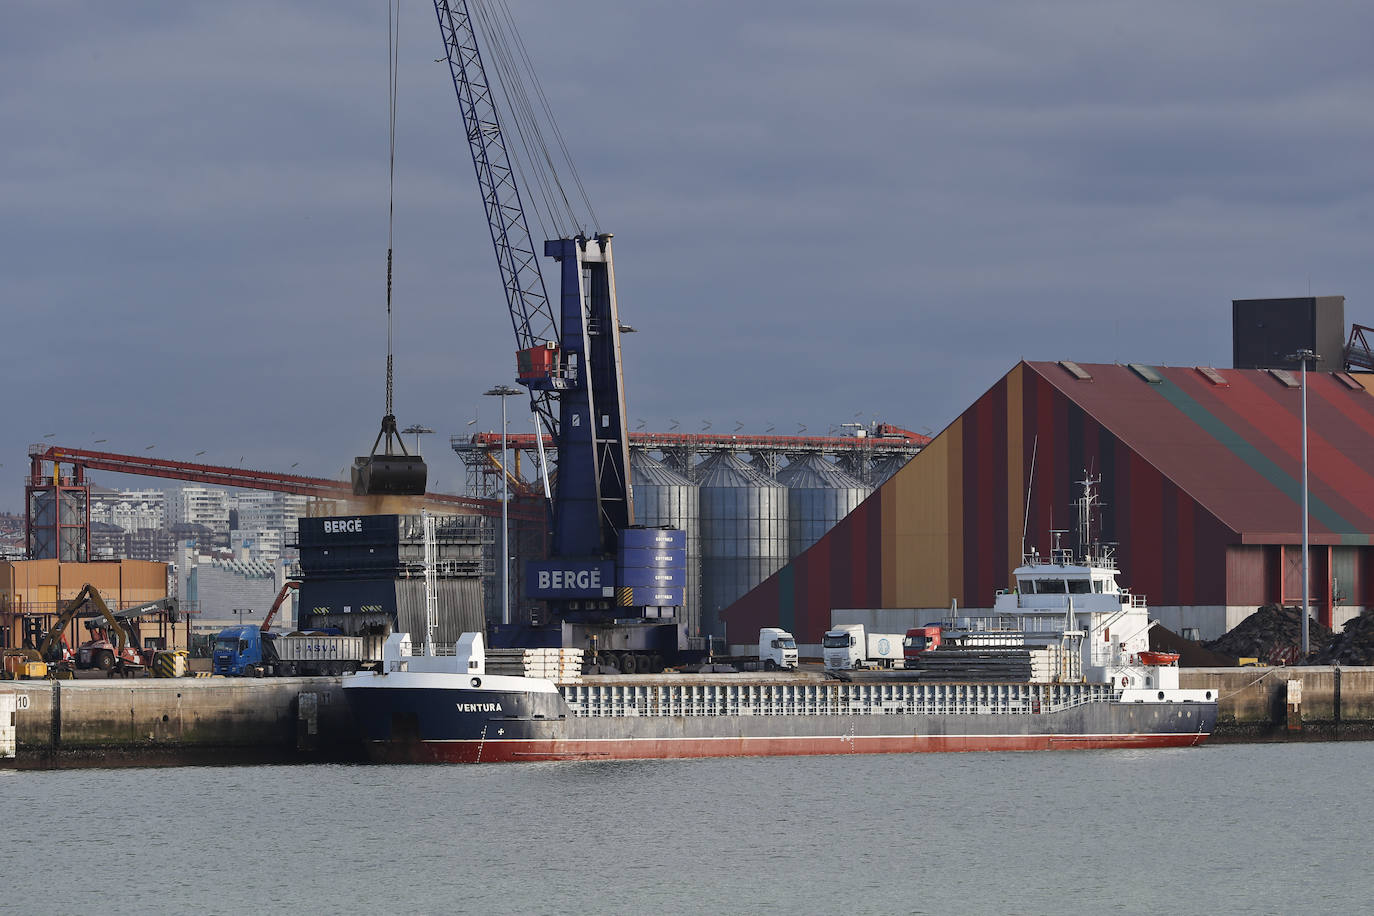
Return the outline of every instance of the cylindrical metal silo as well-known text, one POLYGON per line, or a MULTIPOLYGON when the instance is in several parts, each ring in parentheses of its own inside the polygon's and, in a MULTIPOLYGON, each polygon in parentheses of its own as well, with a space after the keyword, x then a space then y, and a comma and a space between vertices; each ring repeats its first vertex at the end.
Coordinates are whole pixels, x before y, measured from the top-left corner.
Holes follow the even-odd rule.
POLYGON ((873 488, 879 487, 905 466, 912 456, 896 454, 891 454, 874 462, 869 472, 870 482, 873 488))
POLYGON ((770 479, 775 479, 779 462, 776 454, 755 454, 748 465, 753 468, 770 479))
POLYGON ((700 524, 698 490, 696 485, 643 451, 635 449, 631 453, 631 479, 634 491, 635 524, 649 526, 667 526, 683 530, 686 534, 687 575, 685 603, 679 618, 686 628, 687 635, 696 637, 700 632, 701 591, 700 524))
POLYGON ((733 453, 719 453, 709 458, 695 469, 700 503, 701 585, 701 625, 704 633, 723 635, 724 627, 719 618, 719 613, 788 562, 787 489, 754 469, 733 453))
POLYGON ((778 472, 777 482, 788 487, 789 525, 789 558, 794 558, 814 543, 863 501, 873 491, 818 454, 811 454, 800 458, 778 472))

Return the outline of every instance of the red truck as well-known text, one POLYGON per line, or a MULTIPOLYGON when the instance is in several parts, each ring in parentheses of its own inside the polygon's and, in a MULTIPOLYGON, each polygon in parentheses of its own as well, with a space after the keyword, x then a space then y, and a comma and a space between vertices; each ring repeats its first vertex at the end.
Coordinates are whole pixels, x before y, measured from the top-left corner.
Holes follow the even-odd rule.
POLYGON ((937 623, 924 626, 908 629, 903 640, 903 649, 904 667, 909 669, 917 666, 917 660, 922 653, 937 649, 943 644, 943 627, 937 623))

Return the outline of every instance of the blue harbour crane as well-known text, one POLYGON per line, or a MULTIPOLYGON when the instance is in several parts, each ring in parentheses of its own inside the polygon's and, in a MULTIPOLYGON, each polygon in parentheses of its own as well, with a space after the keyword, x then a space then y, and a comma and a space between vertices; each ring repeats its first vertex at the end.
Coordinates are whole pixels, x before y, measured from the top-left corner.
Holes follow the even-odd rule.
MULTIPOLYGON (((537 101, 551 125, 553 119, 501 0, 433 0, 506 297, 517 346, 517 381, 527 388, 537 424, 550 432, 557 451, 558 469, 549 507, 550 559, 529 564, 526 596, 547 601, 559 628, 541 635, 550 643, 593 650, 604 665, 643 671, 659 668, 678 653, 676 609, 684 603, 685 539, 679 530, 635 528, 621 350, 621 326, 616 300, 611 233, 588 233, 579 227, 534 113, 537 101), (543 254, 559 264, 557 316, 550 303, 521 197, 520 180, 528 177, 541 184, 536 195, 551 223, 567 227, 562 236, 544 243, 543 254), (502 78, 498 88, 488 80, 474 25, 491 39, 492 59, 502 78), (502 128, 498 100, 511 113, 521 157, 514 157, 502 128), (535 91, 526 90, 521 67, 528 69, 535 91)), ((568 156, 554 125, 558 147, 568 156)))

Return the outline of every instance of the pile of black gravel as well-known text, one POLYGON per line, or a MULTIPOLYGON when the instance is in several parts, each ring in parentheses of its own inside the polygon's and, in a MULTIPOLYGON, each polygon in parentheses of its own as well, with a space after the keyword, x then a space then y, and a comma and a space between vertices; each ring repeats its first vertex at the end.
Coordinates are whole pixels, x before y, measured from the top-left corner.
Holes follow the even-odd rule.
MULTIPOLYGON (((1261 663, 1276 664, 1292 664, 1300 662, 1301 648, 1301 617, 1298 608, 1271 604, 1261 607, 1234 628, 1216 640, 1204 644, 1206 649, 1238 657, 1256 657, 1261 663)), ((1313 663, 1332 641, 1333 632, 1315 620, 1309 620, 1308 629, 1309 661, 1313 663)))
POLYGON ((1314 654, 1312 661, 1316 664, 1336 664, 1354 666, 1363 666, 1374 665, 1374 609, 1368 609, 1346 623, 1341 634, 1334 637, 1324 650, 1314 654))

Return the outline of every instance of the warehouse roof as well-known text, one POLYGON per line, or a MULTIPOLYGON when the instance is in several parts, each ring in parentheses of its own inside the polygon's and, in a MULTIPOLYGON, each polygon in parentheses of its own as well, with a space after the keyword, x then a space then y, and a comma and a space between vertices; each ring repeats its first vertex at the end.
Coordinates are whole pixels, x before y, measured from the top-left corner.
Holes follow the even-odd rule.
MULTIPOLYGON (((1030 368, 1248 543, 1290 542, 1301 529, 1302 469, 1302 394, 1298 374, 1280 371, 1073 363, 1067 362, 1027 362, 1030 368)), ((1374 386, 1374 376, 1310 371, 1307 376, 1310 529, 1313 542, 1369 544, 1374 530, 1374 401, 1365 385, 1374 386)))

